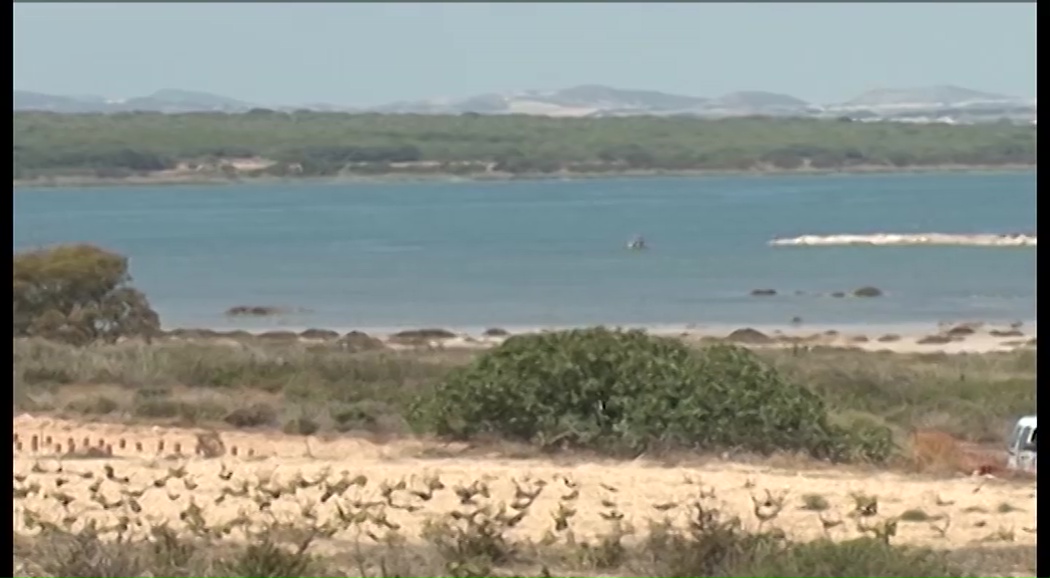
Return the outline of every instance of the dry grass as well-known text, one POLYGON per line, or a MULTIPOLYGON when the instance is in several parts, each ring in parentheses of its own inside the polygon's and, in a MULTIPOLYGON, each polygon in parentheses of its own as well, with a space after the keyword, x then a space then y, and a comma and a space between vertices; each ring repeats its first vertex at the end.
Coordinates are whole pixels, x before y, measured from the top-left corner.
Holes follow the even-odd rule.
POLYGON ((1008 472, 1005 455, 1002 451, 993 451, 962 442, 958 439, 939 431, 915 431, 911 437, 909 447, 909 465, 918 471, 936 473, 961 473, 981 475, 1025 475, 1021 472, 1008 472))
MULTIPOLYGON (((433 349, 352 351, 343 341, 280 342, 245 337, 161 342, 151 345, 133 343, 76 348, 32 340, 14 340, 16 401, 21 409, 33 412, 60 412, 80 416, 129 416, 185 424, 222 423, 232 410, 253 402, 274 408, 270 419, 236 420, 244 426, 277 426, 306 416, 323 431, 369 431, 388 434, 405 433, 404 407, 453 368, 468 363, 478 351, 433 349)), ((871 418, 896 428, 904 442, 914 430, 937 430, 971 443, 1001 443, 1013 420, 1035 408, 1035 351, 971 354, 889 354, 816 347, 805 350, 758 350, 759 354, 782 373, 819 393, 842 419, 871 418)))

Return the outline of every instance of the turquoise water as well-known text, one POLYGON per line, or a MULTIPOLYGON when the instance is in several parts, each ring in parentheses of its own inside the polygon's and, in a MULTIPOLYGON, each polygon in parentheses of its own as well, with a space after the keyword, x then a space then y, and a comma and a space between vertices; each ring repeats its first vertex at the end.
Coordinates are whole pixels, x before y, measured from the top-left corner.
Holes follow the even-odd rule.
POLYGON ((16 190, 15 195, 15 249, 61 242, 88 241, 129 255, 135 283, 147 293, 167 327, 261 328, 280 325, 343 328, 533 326, 595 324, 783 324, 795 316, 823 324, 896 324, 946 320, 1027 321, 1035 317, 1036 252, 1031 248, 922 247, 769 247, 772 238, 810 234, 909 232, 980 233, 1035 231, 1035 172, 1030 173, 686 178, 474 183, 228 185, 16 190), (280 306, 303 310, 276 320, 229 320, 222 313, 237 304, 280 306), (874 299, 833 299, 826 294, 867 285, 883 288, 885 297, 874 299), (645 235, 651 250, 631 253, 623 245, 636 232, 645 235), (755 288, 777 289, 776 297, 750 297, 755 288))

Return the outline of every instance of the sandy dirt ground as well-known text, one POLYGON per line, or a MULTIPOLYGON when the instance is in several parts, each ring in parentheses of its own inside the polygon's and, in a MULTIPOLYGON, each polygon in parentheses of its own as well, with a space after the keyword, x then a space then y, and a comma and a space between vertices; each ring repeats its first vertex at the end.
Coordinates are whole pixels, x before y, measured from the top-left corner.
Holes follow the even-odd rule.
MULTIPOLYGON (((490 488, 490 497, 479 502, 511 504, 518 490, 540 493, 525 519, 511 532, 538 540, 553 527, 552 515, 565 503, 577 511, 570 525, 579 538, 607 532, 611 524, 601 516, 613 510, 623 513, 625 521, 644 533, 647 522, 668 516, 683 523, 689 503, 699 499, 740 516, 748 527, 757 527, 753 499, 784 496, 784 508, 769 524, 798 539, 821 537, 825 532, 821 517, 836 525, 828 531, 834 539, 859 536, 853 493, 878 496, 878 514, 865 519, 868 526, 917 508, 941 521, 899 522, 896 542, 945 547, 1003 544, 1036 545, 1036 492, 1034 483, 973 477, 942 479, 842 468, 791 469, 713 460, 690 466, 663 467, 647 461, 564 464, 534 459, 514 459, 455 456, 459 448, 418 441, 399 441, 380 445, 354 438, 322 439, 238 432, 222 433, 230 455, 220 458, 193 457, 196 431, 142 426, 87 424, 25 415, 14 418, 16 492, 14 530, 25 533, 27 514, 57 522, 72 513, 83 521, 92 517, 105 525, 127 514, 129 495, 141 508, 146 521, 179 523, 180 513, 195 503, 209 524, 224 523, 242 514, 263 520, 259 502, 270 501, 269 509, 278 519, 299 520, 312 506, 321 520, 337 515, 336 503, 349 509, 354 502, 388 502, 380 507, 408 540, 417 540, 424 520, 462 507, 454 489, 478 482, 490 488), (71 442, 82 454, 84 445, 110 447, 113 454, 91 459, 67 455, 71 442), (304 487, 323 478, 331 488, 341 479, 353 483, 340 495, 319 503, 325 483, 304 487), (831 506, 822 514, 802 508, 804 495, 822 495, 831 506), (277 497, 264 498, 259 486, 271 488, 300 486, 277 497), (427 485, 435 476, 446 486, 425 500, 427 485), (404 480, 404 487, 383 499, 382 486, 404 480), (39 485, 40 490, 19 498, 17 490, 39 485), (57 502, 64 496, 74 498, 65 511, 57 502), (106 464, 114 469, 110 480, 104 472, 106 464), (90 499, 93 486, 102 501, 90 499), (124 506, 111 506, 123 498, 124 506)), ((347 529, 329 544, 352 539, 347 529)))

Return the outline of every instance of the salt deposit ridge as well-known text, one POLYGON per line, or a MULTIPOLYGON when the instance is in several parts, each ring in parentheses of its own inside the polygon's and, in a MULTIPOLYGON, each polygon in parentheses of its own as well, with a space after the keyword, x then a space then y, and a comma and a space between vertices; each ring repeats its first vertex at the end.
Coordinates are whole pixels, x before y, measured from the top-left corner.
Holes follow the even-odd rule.
POLYGON ((881 233, 883 234, 855 235, 846 234, 832 235, 807 235, 791 238, 773 239, 769 244, 773 246, 821 246, 866 245, 884 246, 901 245, 946 245, 969 246, 1010 247, 1035 247, 1037 243, 1037 235, 1013 234, 945 234, 941 233, 895 234, 881 233))

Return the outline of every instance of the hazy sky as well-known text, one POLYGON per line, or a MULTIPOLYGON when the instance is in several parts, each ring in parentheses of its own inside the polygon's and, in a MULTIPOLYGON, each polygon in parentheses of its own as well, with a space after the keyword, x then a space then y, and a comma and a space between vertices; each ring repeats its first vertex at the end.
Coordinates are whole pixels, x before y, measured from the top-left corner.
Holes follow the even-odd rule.
POLYGON ((584 84, 650 89, 709 97, 740 89, 782 92, 815 102, 842 101, 871 88, 949 84, 1020 96, 1035 97, 1036 28, 1035 3, 941 3, 825 4, 405 4, 387 3, 365 4, 16 4, 14 10, 14 85, 19 89, 65 94, 94 94, 117 97, 140 96, 162 88, 201 90, 268 105, 319 103, 362 105, 436 97, 464 97, 482 93, 526 89, 555 89, 584 84))

